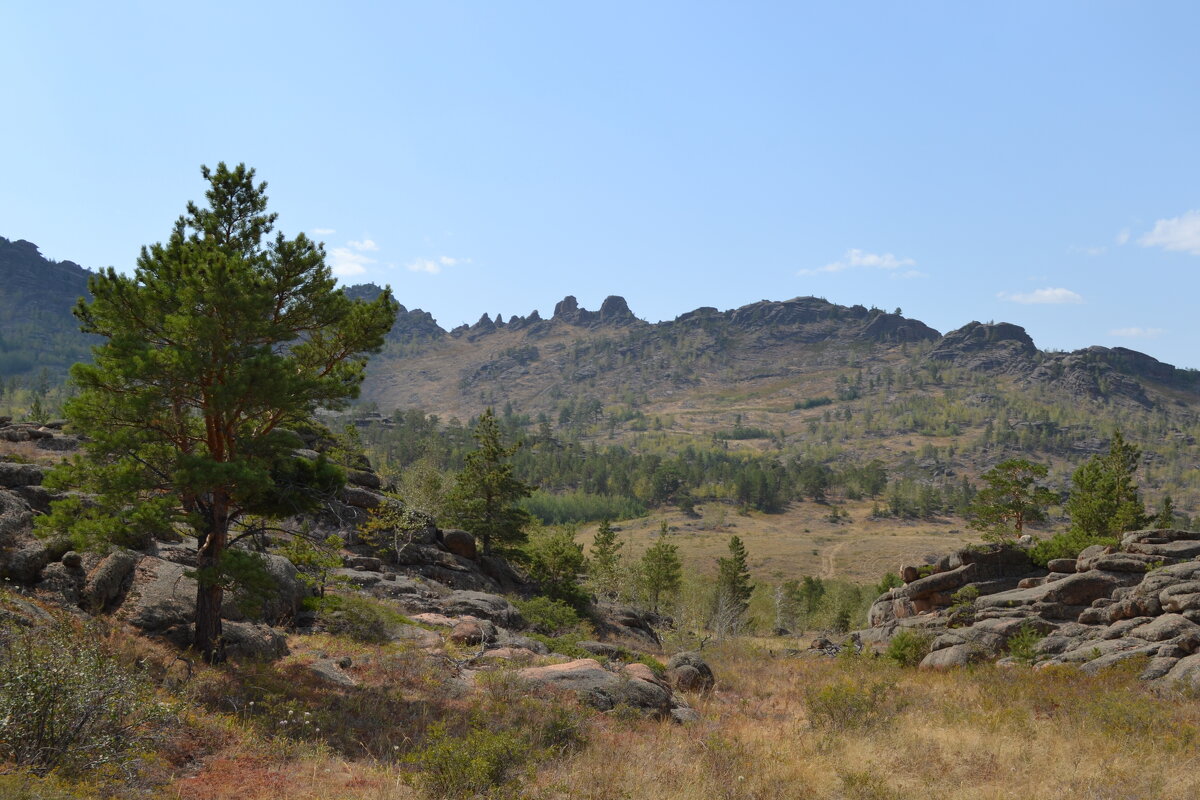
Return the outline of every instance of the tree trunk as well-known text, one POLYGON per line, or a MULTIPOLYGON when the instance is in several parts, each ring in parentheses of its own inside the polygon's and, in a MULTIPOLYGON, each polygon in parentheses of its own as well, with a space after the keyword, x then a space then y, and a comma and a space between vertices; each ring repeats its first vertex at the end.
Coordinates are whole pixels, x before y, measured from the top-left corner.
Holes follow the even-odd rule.
MULTIPOLYGON (((195 625, 195 646, 200 650, 205 661, 211 664, 216 664, 224 661, 224 647, 221 614, 221 607, 223 599, 223 588, 219 583, 210 586, 200 579, 197 590, 195 625)), ((215 566, 212 559, 201 559, 201 568, 215 566)))
POLYGON ((220 573, 220 562, 227 543, 229 522, 224 498, 215 498, 207 512, 206 533, 198 552, 198 582, 195 621, 195 647, 200 650, 206 663, 216 664, 224 661, 224 648, 221 613, 224 590, 220 573))

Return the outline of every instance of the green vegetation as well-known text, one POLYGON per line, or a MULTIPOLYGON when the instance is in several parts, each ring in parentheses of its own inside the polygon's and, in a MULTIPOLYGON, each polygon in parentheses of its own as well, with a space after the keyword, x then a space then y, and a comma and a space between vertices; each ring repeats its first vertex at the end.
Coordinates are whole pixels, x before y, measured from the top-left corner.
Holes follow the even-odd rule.
POLYGON ((1029 553, 1035 564, 1043 565, 1056 558, 1073 558, 1086 547, 1093 545, 1116 546, 1123 532, 1142 528, 1153 521, 1142 505, 1135 477, 1141 455, 1140 449, 1125 440, 1118 430, 1114 435, 1107 454, 1095 456, 1077 469, 1072 477, 1072 490, 1064 506, 1072 522, 1070 529, 1038 543, 1029 553))
POLYGON ((559 493, 537 490, 518 504, 532 516, 548 524, 579 523, 610 519, 628 519, 643 516, 647 513, 646 505, 636 498, 610 494, 595 494, 580 490, 569 490, 559 493))
POLYGON ((583 619, 575 608, 569 603, 546 596, 537 596, 527 599, 515 597, 510 599, 533 629, 538 633, 548 637, 557 637, 577 632, 583 619))
POLYGON ((741 629, 755 587, 751 583, 746 550, 740 538, 735 535, 729 539, 729 557, 718 559, 713 613, 710 627, 719 634, 734 633, 741 629))
POLYGON ((539 585, 544 596, 553 600, 561 601, 580 610, 586 606, 588 599, 580 583, 580 578, 586 570, 582 544, 575 543, 575 530, 570 527, 555 527, 536 530, 521 553, 530 575, 539 585))
POLYGON ((1010 638, 1007 644, 1008 654, 1024 664, 1031 664, 1036 660, 1037 654, 1036 646, 1046 635, 1041 633, 1034 624, 1027 622, 1010 638))
POLYGON ((329 633, 369 644, 382 644, 388 642, 397 626, 411 623, 406 617, 387 604, 355 594, 330 594, 307 601, 310 607, 317 611, 321 627, 329 633))
POLYGON ((1141 458, 1141 449, 1126 441, 1119 430, 1113 435, 1108 454, 1094 457, 1076 470, 1072 477, 1072 491, 1065 507, 1071 519, 1073 531, 1095 538, 1116 536, 1123 532, 1143 528, 1150 520, 1141 501, 1135 477, 1141 458))
POLYGON ((137 761, 139 749, 151 744, 171 718, 170 709, 157 702, 151 682, 124 667, 100 643, 99 630, 82 631, 69 621, 62 621, 48 628, 21 628, 10 624, 0 627, 0 763, 12 764, 41 776, 54 770, 77 778, 105 768, 124 769, 137 761))
POLYGON ((620 540, 606 518, 601 523, 594 535, 587 567, 589 576, 588 585, 601 599, 613 600, 619 595, 622 575, 621 564, 621 551, 625 543, 620 540))
POLYGON ((847 679, 818 686, 805 690, 805 700, 810 721, 814 728, 831 733, 845 732, 849 730, 874 728, 884 724, 898 714, 905 705, 903 697, 892 682, 878 681, 865 686, 847 679))
POLYGON ((284 428, 308 421, 319 407, 336 408, 357 395, 368 353, 379 349, 395 315, 396 303, 385 293, 372 302, 352 302, 336 287, 320 246, 305 237, 268 239, 277 216, 266 212, 265 184, 254 184, 254 171, 242 165, 230 170, 222 162, 215 171, 202 167, 209 208, 190 203, 165 243, 143 248, 132 277, 109 269, 90 278, 91 302, 80 302, 75 312, 86 332, 102 338, 91 364, 77 363, 71 374, 80 391, 64 408, 75 429, 87 435, 84 454, 59 471, 51 483, 95 494, 94 505, 75 498, 57 502, 51 514, 38 520, 43 531, 69 532, 79 541, 129 543, 166 531, 176 522, 188 525, 199 540, 196 643, 210 662, 222 659, 220 605, 231 571, 231 535, 245 515, 286 516, 310 509, 342 483, 342 472, 326 462, 293 457, 300 440, 284 428))
POLYGON ((970 519, 968 526, 983 532, 985 541, 1007 542, 1022 536, 1026 523, 1045 521, 1047 508, 1058 500, 1054 493, 1034 482, 1046 479, 1048 471, 1045 466, 1022 459, 1007 459, 981 475, 981 480, 988 485, 977 492, 969 508, 970 519))
POLYGON ((520 442, 504 447, 500 428, 490 407, 476 424, 472 435, 477 445, 476 449, 466 454, 463 465, 448 496, 448 515, 451 522, 476 536, 483 544, 484 553, 490 555, 494 549, 508 549, 526 541, 525 528, 530 519, 528 512, 517 505, 518 501, 532 494, 533 487, 515 478, 509 458, 521 448, 520 442))
POLYGON ((639 575, 641 584, 651 610, 657 611, 663 595, 672 595, 679 591, 682 583, 682 568, 678 553, 678 547, 667 540, 668 535, 667 526, 664 522, 659 536, 653 545, 644 554, 639 565, 639 575))
POLYGON ((916 667, 931 650, 933 639, 929 634, 910 630, 901 630, 892 637, 884 656, 902 667, 916 667))

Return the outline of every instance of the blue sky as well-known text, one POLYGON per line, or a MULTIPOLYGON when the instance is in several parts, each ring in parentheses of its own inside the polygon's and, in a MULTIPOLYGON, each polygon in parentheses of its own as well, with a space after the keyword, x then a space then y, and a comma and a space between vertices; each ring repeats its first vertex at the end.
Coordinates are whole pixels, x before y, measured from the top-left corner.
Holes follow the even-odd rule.
POLYGON ((7 3, 0 6, 3 123, 0 127, 0 236, 34 240, 48 257, 129 269, 143 244, 164 239, 187 201, 203 197, 199 164, 247 162, 267 181, 281 231, 317 235, 344 281, 389 283, 402 303, 431 311, 445 328, 489 314, 547 313, 567 293, 594 309, 608 293, 624 295, 637 315, 656 322, 705 304, 724 308, 809 294, 903 311, 944 331, 976 319, 1018 322, 1045 348, 1125 345, 1182 366, 1200 367, 1195 313, 1200 287, 1200 4, 1183 2, 497 3, 7 3))

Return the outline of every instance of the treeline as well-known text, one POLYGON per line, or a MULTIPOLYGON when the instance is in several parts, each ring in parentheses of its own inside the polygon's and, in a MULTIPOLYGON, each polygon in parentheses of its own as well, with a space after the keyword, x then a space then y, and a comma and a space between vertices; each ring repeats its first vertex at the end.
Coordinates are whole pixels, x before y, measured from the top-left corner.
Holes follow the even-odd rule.
MULTIPOLYGON (((549 523, 626 518, 643 514, 648 507, 673 504, 690 513, 697 501, 730 500, 742 507, 768 513, 782 512, 790 502, 808 500, 824 503, 832 492, 850 499, 881 498, 888 487, 888 471, 881 461, 833 466, 802 457, 782 458, 775 454, 759 454, 686 444, 673 453, 639 452, 620 444, 602 446, 556 435, 544 419, 535 428, 529 418, 509 411, 496 417, 505 440, 525 442, 510 458, 515 476, 541 490, 525 501, 525 508, 549 523)), ((460 471, 467 453, 474 449, 470 426, 414 410, 398 411, 391 419, 359 422, 358 433, 365 449, 382 472, 399 475, 417 465, 447 472, 460 471)), ((908 510, 909 504, 897 501, 897 507, 908 510)))

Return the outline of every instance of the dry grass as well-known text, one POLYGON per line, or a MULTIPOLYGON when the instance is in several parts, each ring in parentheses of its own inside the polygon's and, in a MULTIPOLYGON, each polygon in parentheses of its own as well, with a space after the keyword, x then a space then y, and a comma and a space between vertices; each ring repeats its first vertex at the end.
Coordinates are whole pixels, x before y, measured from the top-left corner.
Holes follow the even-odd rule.
POLYGON ((844 798, 874 800, 935 797, 974 798, 1077 798, 1122 800, 1200 797, 1195 747, 1200 726, 1200 705, 1176 695, 1154 696, 1126 671, 1088 678, 1072 672, 985 669, 947 673, 918 673, 871 661, 774 659, 752 651, 725 650, 712 660, 723 685, 711 697, 696 701, 706 721, 688 728, 645 722, 629 727, 605 726, 581 755, 543 770, 538 779, 546 798, 754 798, 844 798), (813 718, 809 699, 827 687, 865 687, 883 685, 878 716, 861 725, 855 719, 823 725, 813 718))
MULTIPOLYGON (((703 719, 687 727, 649 720, 619 710, 605 715, 579 708, 573 700, 531 690, 511 673, 478 674, 469 689, 446 692, 445 678, 399 649, 374 648, 332 637, 293 637, 293 654, 277 664, 198 668, 177 697, 189 698, 175 735, 147 758, 147 768, 138 782, 66 786, 42 781, 30 792, 7 793, 16 784, 0 782, 0 797, 170 797, 182 800, 343 800, 430 797, 405 752, 420 754, 427 723, 447 732, 450 766, 478 755, 456 745, 474 730, 545 738, 539 762, 517 769, 492 797, 570 800, 776 799, 859 800, 1050 798, 1101 800, 1200 797, 1200 703, 1189 693, 1150 689, 1136 680, 1137 665, 1090 678, 1072 670, 981 667, 945 673, 918 672, 867 658, 801 659, 781 655, 796 640, 762 639, 728 641, 705 653, 719 678, 714 693, 689 698, 703 719), (247 706, 251 696, 263 703, 319 714, 339 732, 298 736, 278 730, 247 706), (319 656, 351 656, 360 689, 337 688, 312 681, 304 668, 319 656)), ((170 685, 176 662, 169 649, 114 631, 108 643, 127 662, 170 685)))
MULTIPOLYGON (((978 533, 963 528, 961 520, 915 521, 870 517, 871 501, 838 504, 850 514, 851 522, 831 523, 827 518, 831 507, 810 502, 794 503, 785 514, 739 514, 731 504, 707 503, 699 508, 700 518, 689 517, 676 510, 619 523, 620 533, 629 543, 630 554, 638 558, 657 535, 662 521, 667 521, 687 571, 705 573, 714 571, 717 558, 727 556, 729 536, 736 534, 743 540, 749 554, 752 575, 771 583, 810 576, 843 578, 860 583, 876 583, 885 572, 896 572, 904 563, 920 563, 927 555, 937 556, 978 540, 978 533)), ((589 548, 596 526, 588 526, 580 529, 577 540, 589 548)))

